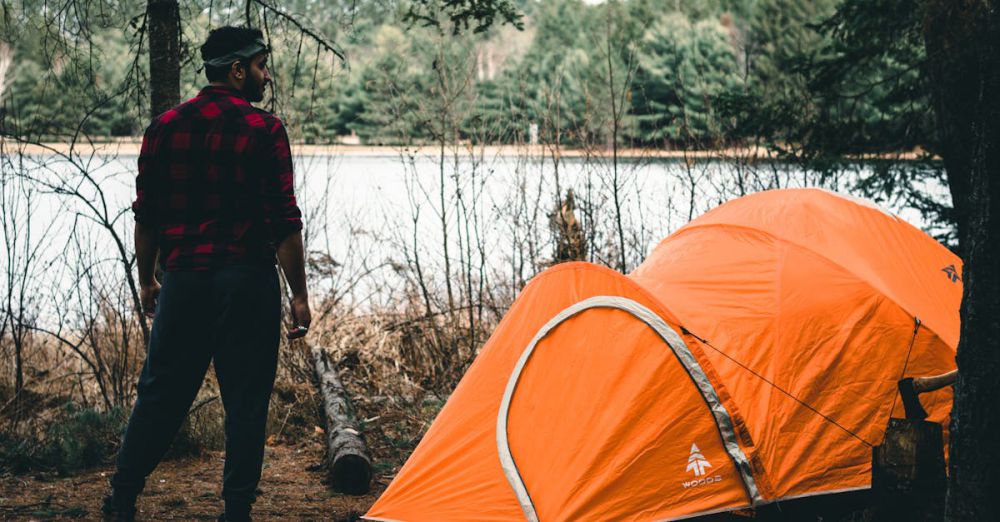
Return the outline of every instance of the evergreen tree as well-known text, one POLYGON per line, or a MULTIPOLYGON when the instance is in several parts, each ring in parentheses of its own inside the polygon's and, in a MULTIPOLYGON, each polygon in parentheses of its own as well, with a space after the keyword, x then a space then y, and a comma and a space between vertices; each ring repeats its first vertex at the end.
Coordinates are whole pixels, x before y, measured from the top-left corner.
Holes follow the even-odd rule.
POLYGON ((357 93, 361 107, 357 120, 346 125, 367 144, 404 143, 428 138, 427 121, 421 107, 425 100, 421 95, 428 81, 414 59, 411 43, 400 28, 385 24, 378 29, 374 42, 374 58, 358 75, 362 91, 357 93))
POLYGON ((527 128, 530 124, 538 124, 541 140, 548 143, 581 143, 587 140, 588 131, 585 118, 589 101, 583 72, 589 68, 592 60, 592 51, 584 50, 584 34, 589 24, 587 7, 579 0, 554 0, 537 6, 532 18, 535 35, 529 50, 517 66, 508 71, 503 79, 504 91, 520 101, 516 114, 523 117, 523 121, 514 122, 515 127, 527 128))
POLYGON ((686 146, 715 146, 719 144, 722 130, 716 108, 716 100, 724 93, 735 89, 739 80, 736 58, 726 28, 712 18, 693 23, 682 13, 671 13, 658 20, 644 35, 639 60, 634 108, 638 121, 638 139, 648 143, 682 144, 686 146))

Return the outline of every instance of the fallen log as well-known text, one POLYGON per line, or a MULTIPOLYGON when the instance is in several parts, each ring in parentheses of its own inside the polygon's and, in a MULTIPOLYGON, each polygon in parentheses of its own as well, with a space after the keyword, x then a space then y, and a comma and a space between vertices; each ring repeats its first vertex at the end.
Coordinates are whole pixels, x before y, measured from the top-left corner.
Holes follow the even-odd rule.
POLYGON ((371 462, 368 451, 352 412, 347 394, 338 376, 325 351, 316 345, 311 348, 319 391, 322 398, 326 430, 327 452, 325 464, 328 478, 331 486, 335 491, 358 495, 368 493, 372 477, 371 462))

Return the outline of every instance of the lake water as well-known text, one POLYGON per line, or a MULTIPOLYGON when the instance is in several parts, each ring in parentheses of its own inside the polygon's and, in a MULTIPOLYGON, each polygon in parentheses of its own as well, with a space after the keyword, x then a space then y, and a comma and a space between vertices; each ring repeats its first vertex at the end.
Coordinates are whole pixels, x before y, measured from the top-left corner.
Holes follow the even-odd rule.
MULTIPOLYGON (((547 264, 554 252, 549 218, 558 198, 572 188, 577 204, 575 214, 588 234, 592 260, 615 266, 620 258, 619 218, 624 232, 627 270, 635 267, 662 238, 707 210, 740 194, 776 187, 815 186, 820 177, 778 164, 745 165, 735 161, 642 159, 621 160, 616 168, 609 157, 567 158, 555 164, 551 157, 495 155, 446 154, 446 158, 402 150, 386 155, 302 155, 296 157, 296 189, 305 218, 307 248, 316 260, 326 260, 310 281, 314 298, 332 292, 348 304, 365 307, 393 307, 417 289, 416 263, 430 292, 441 294, 450 280, 458 293, 485 286, 515 289, 547 264)), ((38 250, 29 286, 36 286, 40 309, 52 309, 56 303, 85 302, 91 296, 73 292, 83 277, 98 278, 97 283, 115 286, 121 278, 121 265, 116 263, 117 245, 95 220, 108 219, 131 251, 133 222, 128 208, 134 196, 135 156, 80 158, 78 166, 54 157, 3 158, 4 210, 18 236, 13 262, 2 244, 4 289, 8 266, 22 266, 26 245, 38 250), (13 173, 28 173, 35 182, 19 183, 13 173), (91 174, 93 184, 80 175, 81 168, 91 174), (83 274, 80 265, 94 267, 83 274)), ((823 181, 825 187, 847 191, 858 172, 823 181)), ((911 208, 887 208, 917 226, 924 225, 919 213, 911 208)), ((941 187, 929 187, 943 199, 948 195, 941 187)))

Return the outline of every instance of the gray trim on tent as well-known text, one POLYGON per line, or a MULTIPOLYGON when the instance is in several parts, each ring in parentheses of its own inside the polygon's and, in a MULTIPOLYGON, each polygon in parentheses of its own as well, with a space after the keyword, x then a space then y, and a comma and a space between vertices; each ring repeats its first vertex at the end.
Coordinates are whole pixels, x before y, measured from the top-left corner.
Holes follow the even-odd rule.
POLYGON ((498 414, 496 433, 499 457, 502 468, 528 521, 538 522, 538 516, 512 456, 508 440, 507 427, 510 404, 521 375, 537 344, 561 323, 582 312, 594 308, 608 308, 622 310, 642 321, 659 335, 666 342, 698 388, 714 417, 725 448, 735 465, 753 506, 763 501, 755 482, 748 459, 739 446, 731 418, 701 366, 681 338, 663 319, 643 305, 633 300, 617 296, 595 296, 577 303, 563 310, 542 327, 523 351, 508 381, 498 414))

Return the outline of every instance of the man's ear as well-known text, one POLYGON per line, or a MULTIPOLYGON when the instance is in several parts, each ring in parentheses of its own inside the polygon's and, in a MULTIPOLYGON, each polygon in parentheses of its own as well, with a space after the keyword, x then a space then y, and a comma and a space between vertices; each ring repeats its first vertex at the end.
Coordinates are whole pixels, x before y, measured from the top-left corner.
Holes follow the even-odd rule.
POLYGON ((238 80, 244 79, 245 73, 245 69, 241 61, 235 61, 231 66, 230 74, 238 80))

